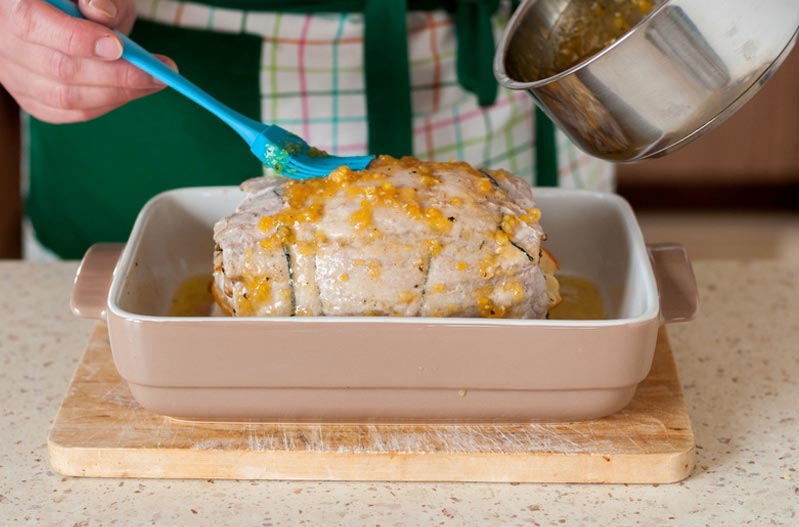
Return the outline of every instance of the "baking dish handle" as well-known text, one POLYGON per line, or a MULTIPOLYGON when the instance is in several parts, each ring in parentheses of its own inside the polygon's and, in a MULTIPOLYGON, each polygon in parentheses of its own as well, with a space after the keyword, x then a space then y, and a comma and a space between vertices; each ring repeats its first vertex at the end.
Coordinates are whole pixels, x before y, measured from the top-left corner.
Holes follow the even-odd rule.
POLYGON ((113 273, 125 244, 105 243, 100 243, 91 246, 84 256, 78 269, 73 287, 70 302, 71 311, 77 316, 85 318, 105 319, 107 304, 107 299, 113 273))
POLYGON ((656 280, 660 299, 660 315, 661 323, 679 322, 692 320, 697 312, 698 302, 698 291, 694 272, 686 251, 681 245, 673 243, 647 244, 649 254, 656 280))

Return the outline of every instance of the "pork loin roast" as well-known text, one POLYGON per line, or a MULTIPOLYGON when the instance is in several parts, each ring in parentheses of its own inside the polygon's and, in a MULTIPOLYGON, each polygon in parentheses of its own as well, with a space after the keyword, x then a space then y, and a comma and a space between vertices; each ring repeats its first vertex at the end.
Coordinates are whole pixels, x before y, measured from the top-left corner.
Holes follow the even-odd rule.
POLYGON ((429 163, 410 158, 396 159, 381 155, 364 171, 354 172, 342 166, 325 178, 301 181, 269 177, 250 179, 241 185, 246 196, 236 212, 216 223, 213 294, 224 311, 237 316, 356 316, 375 315, 408 316, 542 318, 557 295, 556 280, 542 270, 540 244, 544 236, 529 184, 505 171, 479 171, 465 163, 429 163))

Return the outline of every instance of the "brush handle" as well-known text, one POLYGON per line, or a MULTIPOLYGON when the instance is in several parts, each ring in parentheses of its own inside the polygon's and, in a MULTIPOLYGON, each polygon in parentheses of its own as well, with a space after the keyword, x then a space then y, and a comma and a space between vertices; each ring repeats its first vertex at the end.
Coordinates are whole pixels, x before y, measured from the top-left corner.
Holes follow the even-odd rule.
MULTIPOLYGON (((142 47, 121 32, 114 30, 123 43, 123 51, 122 58, 143 71, 177 91, 212 113, 234 129, 250 146, 266 126, 261 123, 248 118, 231 109, 211 96, 184 77, 170 68, 142 47)), ((74 17, 84 19, 77 5, 68 0, 44 0, 49 4, 67 14, 74 17)))

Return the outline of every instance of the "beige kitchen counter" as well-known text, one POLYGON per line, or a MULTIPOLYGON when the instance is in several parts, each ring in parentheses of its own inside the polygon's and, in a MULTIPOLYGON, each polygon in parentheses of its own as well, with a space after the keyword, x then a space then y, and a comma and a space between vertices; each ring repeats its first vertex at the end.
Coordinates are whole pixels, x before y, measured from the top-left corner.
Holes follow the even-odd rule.
POLYGON ((650 241, 684 241, 692 253, 701 293, 700 315, 695 321, 669 330, 697 441, 698 459, 696 471, 686 481, 671 485, 588 485, 295 482, 183 480, 83 479, 53 474, 48 464, 46 443, 48 430, 94 323, 72 317, 66 305, 77 263, 36 264, 0 261, 0 525, 98 526, 103 525, 455 525, 757 525, 799 525, 799 251, 799 222, 795 216, 757 218, 747 223, 739 217, 720 223, 717 216, 645 217, 641 219, 650 241))

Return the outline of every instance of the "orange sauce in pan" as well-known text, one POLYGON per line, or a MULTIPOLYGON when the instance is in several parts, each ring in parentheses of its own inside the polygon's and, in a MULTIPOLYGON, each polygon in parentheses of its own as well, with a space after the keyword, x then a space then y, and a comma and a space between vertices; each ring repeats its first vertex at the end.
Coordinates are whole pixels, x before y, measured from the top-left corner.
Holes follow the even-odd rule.
POLYGON ((552 46, 553 56, 547 57, 526 58, 526 62, 539 65, 529 71, 523 80, 532 81, 556 75, 595 55, 621 38, 650 13, 658 5, 664 0, 584 0, 570 3, 552 29, 548 39, 552 46))
MULTIPOLYGON (((557 274, 557 278, 560 285, 561 303, 549 312, 549 320, 597 320, 606 318, 604 307, 598 287, 591 281, 578 276, 557 274)), ((189 316, 209 316, 215 303, 210 291, 212 276, 204 274, 190 277, 180 284, 173 297, 168 316, 180 317, 189 316)))
POLYGON ((549 320, 599 320, 607 318, 600 292, 596 284, 585 278, 573 275, 567 275, 555 274, 560 286, 559 291, 562 298, 562 302, 550 310, 548 316, 549 320))
POLYGON ((657 2, 650 0, 591 0, 593 1, 572 2, 562 18, 570 23, 564 25, 554 36, 558 41, 557 54, 555 58, 555 73, 563 71, 594 55, 614 42, 626 33, 649 13, 657 2))
POLYGON ((210 316, 214 301, 210 288, 212 281, 211 275, 203 274, 189 277, 180 284, 173 297, 169 311, 169 316, 179 317, 196 316, 210 316))

